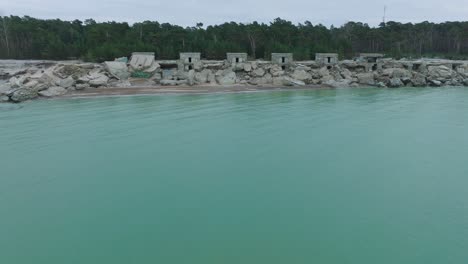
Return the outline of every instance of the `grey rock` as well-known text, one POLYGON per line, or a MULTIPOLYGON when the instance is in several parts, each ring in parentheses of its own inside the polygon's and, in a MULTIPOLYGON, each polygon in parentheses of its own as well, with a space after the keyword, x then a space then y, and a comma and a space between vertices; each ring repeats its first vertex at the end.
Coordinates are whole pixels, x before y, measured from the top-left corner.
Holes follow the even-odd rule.
POLYGON ((125 80, 129 78, 130 77, 130 73, 128 70, 128 68, 125 62, 115 61, 107 61, 105 62, 104 63, 105 69, 113 76, 120 80, 125 80))
POLYGON ((428 75, 429 75, 431 80, 435 79, 446 80, 451 79, 454 73, 451 69, 446 66, 442 65, 439 66, 428 66, 428 75))
POLYGON ((389 87, 394 88, 396 88, 404 86, 404 83, 400 80, 402 79, 397 78, 393 77, 395 78, 391 78, 389 83, 389 87))
POLYGON ((293 78, 285 77, 285 83, 286 81, 289 85, 296 86, 305 86, 305 83, 303 81, 294 79, 293 78))
POLYGON ((62 95, 66 93, 67 91, 67 89, 58 86, 54 86, 47 89, 48 90, 40 91, 39 94, 40 96, 49 97, 53 97, 62 95))
POLYGON ((265 74, 265 70, 262 68, 258 68, 256 69, 252 72, 252 75, 255 77, 263 77, 265 74))
POLYGON ((210 71, 208 77, 208 81, 211 85, 215 85, 217 84, 216 79, 216 77, 214 73, 210 71))
POLYGON ((0 96, 0 103, 3 102, 7 102, 11 99, 7 96, 5 95, 1 95, 3 96, 0 96))
POLYGON ((360 84, 369 85, 375 85, 375 83, 374 74, 372 73, 359 73, 361 74, 357 74, 358 81, 360 84))
POLYGON ((200 72, 195 73, 195 81, 200 84, 203 84, 208 82, 209 80, 209 75, 212 74, 211 70, 207 69, 205 69, 200 72))
POLYGON ((26 89, 22 88, 22 89, 15 90, 10 97, 12 101, 17 102, 21 102, 33 99, 39 96, 37 90, 31 89, 26 89))
POLYGON ((98 76, 96 77, 98 78, 94 78, 89 81, 90 86, 96 87, 103 86, 107 86, 109 79, 106 75, 102 74, 98 76))
POLYGON ((18 88, 22 86, 26 79, 26 76, 22 75, 24 76, 15 76, 9 79, 9 82, 11 86, 11 88, 18 88))
POLYGON ((195 72, 194 70, 190 70, 188 73, 187 77, 187 81, 190 86, 193 86, 195 83, 195 72))
POLYGON ((412 76, 411 72, 408 70, 401 68, 387 68, 383 70, 382 75, 387 76, 391 78, 397 78, 401 79, 406 78, 411 78, 412 76))
POLYGON ((285 72, 283 70, 279 65, 274 65, 269 69, 270 73, 273 77, 277 77, 283 75, 284 75, 285 72))
POLYGON ((343 79, 339 81, 331 80, 325 83, 324 84, 328 85, 333 88, 345 88, 350 87, 351 81, 352 80, 347 79, 343 79))
POLYGON ((352 72, 350 70, 346 69, 342 69, 340 73, 343 79, 346 79, 351 80, 352 78, 352 72))
POLYGON ((430 82, 433 86, 437 86, 438 87, 442 86, 443 83, 441 81, 435 80, 430 80, 430 82))
POLYGON ((11 94, 12 90, 11 85, 8 83, 3 83, 5 84, 0 84, 0 95, 7 95, 11 94))
POLYGON ((64 79, 70 76, 77 79, 78 78, 87 74, 87 69, 84 69, 74 64, 71 64, 67 65, 61 65, 56 68, 53 72, 55 75, 63 79, 64 79))
POLYGON ((75 89, 78 90, 83 90, 91 87, 90 86, 88 83, 78 83, 80 84, 76 84, 75 89))
POLYGON ((306 82, 306 83, 311 81, 312 79, 312 75, 304 70, 300 69, 298 70, 296 69, 291 76, 291 78, 301 81, 306 82))
POLYGON ((108 86, 116 88, 127 88, 132 86, 132 85, 129 80, 120 80, 116 81, 110 82, 108 86))
POLYGON ((59 86, 65 88, 69 88, 73 86, 74 84, 75 86, 75 79, 74 81, 73 77, 70 76, 66 78, 59 81, 59 86))
POLYGON ((220 85, 231 85, 235 84, 236 78, 236 73, 232 71, 223 71, 221 75, 217 75, 216 78, 216 79, 220 85))
POLYGON ((420 73, 414 73, 414 75, 412 79, 411 78, 411 83, 416 87, 422 87, 427 86, 426 76, 420 73))
POLYGON ((387 88, 387 86, 384 82, 380 81, 382 82, 378 82, 376 85, 377 87, 382 88, 387 88))

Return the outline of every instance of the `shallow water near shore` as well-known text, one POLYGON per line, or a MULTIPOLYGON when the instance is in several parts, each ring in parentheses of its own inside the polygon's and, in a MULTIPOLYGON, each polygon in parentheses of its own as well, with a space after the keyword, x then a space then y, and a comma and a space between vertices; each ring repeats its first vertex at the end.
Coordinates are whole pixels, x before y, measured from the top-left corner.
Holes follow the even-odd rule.
POLYGON ((381 263, 465 263, 468 255, 468 88, 338 89, 202 95, 169 95, 32 101, 10 110, 0 110, 0 263, 101 263, 381 263))

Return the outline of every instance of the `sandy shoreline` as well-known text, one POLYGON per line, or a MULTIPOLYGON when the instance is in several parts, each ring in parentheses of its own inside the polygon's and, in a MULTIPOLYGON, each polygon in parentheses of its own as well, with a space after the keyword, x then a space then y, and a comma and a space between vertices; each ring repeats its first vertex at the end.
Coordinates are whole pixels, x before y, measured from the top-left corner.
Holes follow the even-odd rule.
POLYGON ((250 86, 241 85, 237 86, 162 86, 119 88, 113 87, 94 89, 89 89, 71 92, 55 98, 72 98, 95 97, 123 96, 138 95, 179 94, 204 94, 227 93, 255 92, 266 91, 293 91, 319 89, 327 89, 331 87, 320 85, 311 85, 298 87, 270 86, 250 86))

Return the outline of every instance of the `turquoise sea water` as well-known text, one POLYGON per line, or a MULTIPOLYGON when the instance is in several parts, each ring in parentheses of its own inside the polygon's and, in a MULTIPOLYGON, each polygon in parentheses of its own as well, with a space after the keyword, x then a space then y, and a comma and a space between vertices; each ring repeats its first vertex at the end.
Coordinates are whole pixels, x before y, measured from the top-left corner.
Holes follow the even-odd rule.
POLYGON ((468 259, 468 88, 440 88, 411 89, 350 89, 199 95, 176 95, 36 101, 17 105, 0 105, 0 263, 17 264, 42 263, 53 264, 76 263, 204 263, 297 263, 416 264, 465 263, 468 259))

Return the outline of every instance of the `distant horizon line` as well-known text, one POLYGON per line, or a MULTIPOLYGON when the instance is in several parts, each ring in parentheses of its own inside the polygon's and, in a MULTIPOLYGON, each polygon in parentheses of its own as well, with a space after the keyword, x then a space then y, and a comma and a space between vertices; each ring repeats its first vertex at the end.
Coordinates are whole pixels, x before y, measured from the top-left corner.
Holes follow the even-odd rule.
MULTIPOLYGON (((126 23, 130 26, 137 24, 148 22, 157 22, 160 24, 168 24, 178 26, 185 28, 197 28, 199 23, 200 23, 204 26, 199 27, 205 29, 208 27, 213 27, 225 24, 235 23, 241 25, 250 25, 256 23, 263 25, 269 25, 273 23, 278 19, 291 23, 296 26, 305 25, 309 22, 314 26, 323 26, 329 29, 333 27, 338 28, 344 26, 349 23, 353 23, 366 25, 372 28, 376 28, 380 27, 383 21, 377 24, 370 22, 366 22, 355 20, 349 20, 340 24, 327 24, 327 23, 307 20, 300 22, 296 22, 290 19, 279 17, 274 18, 267 22, 258 20, 244 21, 232 21, 226 20, 225 22, 208 24, 201 21, 199 22, 195 22, 194 25, 184 25, 183 23, 179 23, 147 19, 136 21, 112 19, 83 18, 61 18, 57 17, 53 18, 49 17, 39 17, 28 15, 20 15, 12 14, 4 15, 0 14, 0 17, 18 17, 23 18, 27 17, 39 20, 59 20, 65 22, 72 22, 78 20, 84 24, 87 20, 91 20, 97 23, 126 23)), ((404 24, 414 24, 412 25, 427 23, 435 24, 456 23, 467 23, 468 20, 449 20, 437 22, 436 21, 424 20, 416 22, 401 21, 390 19, 385 22, 385 24, 393 23, 404 24)))

